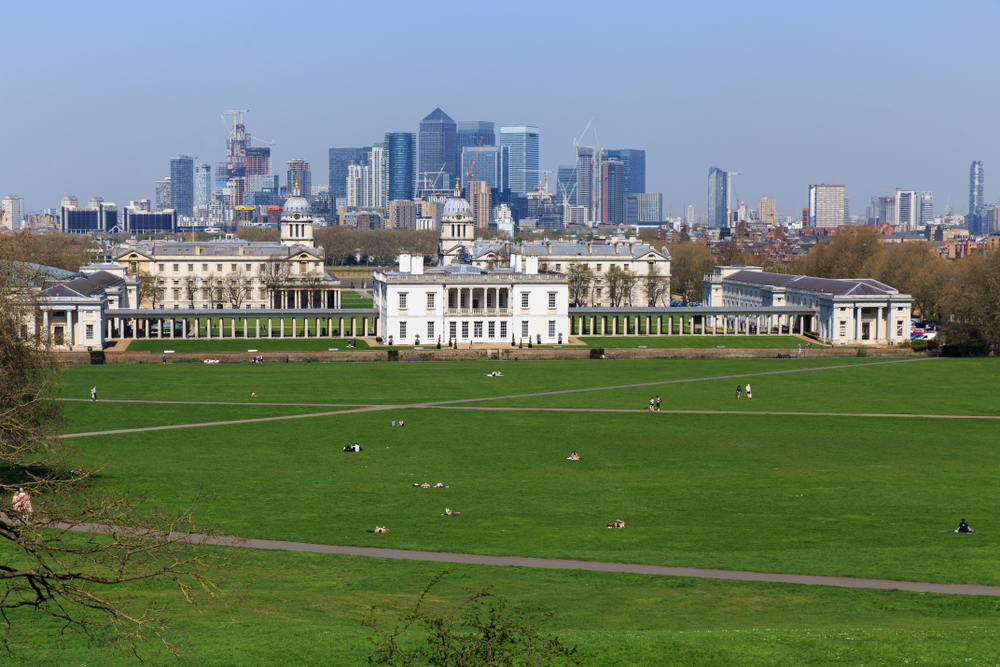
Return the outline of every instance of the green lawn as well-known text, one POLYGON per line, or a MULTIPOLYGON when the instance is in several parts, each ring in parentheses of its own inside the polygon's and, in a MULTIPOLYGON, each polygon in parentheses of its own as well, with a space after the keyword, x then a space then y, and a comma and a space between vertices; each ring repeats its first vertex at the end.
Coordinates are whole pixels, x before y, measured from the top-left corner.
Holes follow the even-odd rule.
MULTIPOLYGON (((717 336, 709 335, 703 336, 697 335, 650 336, 594 337, 589 336, 581 337, 581 341, 594 348, 602 347, 607 349, 616 348, 635 348, 639 346, 662 349, 693 348, 710 348, 723 347, 735 349, 774 349, 795 350, 797 345, 801 344, 807 356, 808 352, 805 348, 807 341, 795 336, 782 335, 756 336, 717 336)), ((812 341, 813 347, 822 348, 829 347, 812 341)))
POLYGON ((163 354, 167 349, 179 353, 202 353, 247 352, 247 359, 254 355, 248 350, 256 350, 262 353, 280 353, 302 351, 326 351, 333 348, 345 350, 349 340, 356 340, 356 350, 370 349, 367 343, 359 338, 292 338, 235 339, 163 340, 134 340, 129 344, 128 351, 147 351, 155 355, 163 354))
MULTIPOLYGON (((1000 585, 1000 544, 994 474, 1000 463, 995 421, 806 416, 608 413, 600 408, 641 407, 657 392, 671 409, 1000 414, 994 359, 946 359, 871 365, 872 359, 782 359, 331 364, 70 366, 61 380, 65 396, 84 396, 96 382, 102 398, 247 402, 251 389, 262 402, 400 405, 381 411, 235 425, 67 439, 85 463, 108 461, 99 483, 121 483, 171 507, 180 506, 203 489, 214 498, 199 513, 235 535, 321 543, 708 567, 713 568, 1000 585), (467 406, 592 407, 594 412, 495 411, 405 407, 415 403, 545 392, 571 393, 463 403, 467 406), (650 388, 572 391, 695 377, 708 379, 650 388), (733 401, 734 381, 753 383, 754 401, 733 401), (981 534, 972 536, 946 534, 963 515, 981 534), (340 447, 358 440, 366 451, 344 455, 340 447), (805 367, 824 370, 776 375, 752 375, 805 367), (609 531, 604 524, 620 517, 630 529, 609 531), (447 489, 413 488, 423 481, 447 483, 447 489), (364 532, 377 523, 391 527, 385 536, 364 532), (459 517, 442 517, 444 506, 463 512, 459 517), (505 377, 483 377, 496 367, 505 377), (565 460, 576 449, 582 461, 565 460)), ((989 598, 565 571, 548 571, 251 551, 229 576, 236 588, 250 587, 251 597, 232 609, 182 610, 177 625, 209 665, 365 664, 367 652, 360 616, 369 603, 398 612, 438 570, 452 571, 430 601, 437 609, 454 603, 463 588, 493 584, 515 603, 556 614, 549 629, 600 654, 591 665, 662 665, 993 664, 1000 651, 996 600, 989 598)), ((68 431, 243 418, 323 408, 107 404, 67 403, 68 431)), ((22 663, 36 665, 101 664, 103 655, 73 639, 67 647, 32 639, 54 626, 31 617, 22 663)), ((166 590, 143 593, 159 600, 166 590)))

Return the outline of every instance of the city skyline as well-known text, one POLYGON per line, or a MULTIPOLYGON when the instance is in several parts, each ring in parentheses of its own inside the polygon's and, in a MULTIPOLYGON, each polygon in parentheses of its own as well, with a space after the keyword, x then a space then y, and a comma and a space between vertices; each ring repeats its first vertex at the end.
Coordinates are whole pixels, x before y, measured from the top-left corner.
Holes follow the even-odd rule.
MULTIPOLYGON (((743 202, 765 196, 775 199, 778 213, 797 217, 811 183, 845 183, 845 193, 859 202, 884 193, 883 186, 934 193, 936 211, 966 213, 969 163, 980 160, 991 174, 1000 162, 1000 132, 990 114, 998 73, 980 63, 996 62, 1000 51, 987 30, 1000 16, 998 4, 979 1, 957 9, 928 3, 889 3, 875 7, 845 4, 830 21, 818 21, 822 9, 782 2, 752 8, 729 2, 722 25, 710 19, 717 9, 648 2, 618 13, 601 12, 602 29, 634 32, 634 70, 611 70, 597 48, 554 85, 545 77, 525 77, 516 96, 506 87, 477 84, 477 95, 469 94, 479 66, 451 59, 446 76, 428 80, 394 66, 411 42, 402 38, 430 27, 443 32, 497 20, 487 9, 447 3, 433 22, 414 7, 399 7, 388 20, 377 7, 334 8, 306 2, 311 20, 268 12, 262 3, 179 4, 175 7, 86 7, 63 4, 54 16, 45 2, 8 7, 9 20, 20 26, 0 47, 5 62, 16 63, 10 86, 18 94, 0 108, 5 158, 0 165, 0 194, 18 194, 30 212, 57 205, 62 196, 99 197, 119 203, 155 197, 154 183, 166 175, 171 156, 190 155, 199 163, 216 164, 223 156, 226 131, 219 114, 226 109, 247 107, 246 126, 256 139, 275 139, 273 165, 300 156, 325 171, 330 147, 373 145, 389 131, 418 132, 419 121, 438 106, 456 120, 481 119, 494 124, 539 126, 539 169, 553 170, 576 161, 574 141, 592 116, 602 145, 646 151, 646 192, 663 192, 663 214, 681 215, 691 203, 701 218, 706 214, 705 179, 711 164, 741 173, 734 183, 743 202), (366 60, 333 98, 311 92, 309 109, 284 88, 308 83, 290 81, 275 54, 292 46, 303 49, 298 74, 310 80, 322 77, 328 60, 364 44, 363 35, 343 34, 332 51, 320 27, 335 14, 338 22, 385 26, 387 44, 400 43, 366 60), (207 60, 225 65, 229 46, 217 36, 237 6, 247 18, 268 16, 272 32, 271 48, 241 55, 237 68, 253 70, 275 94, 261 95, 241 77, 219 77, 194 65, 207 60), (906 71, 939 82, 930 104, 899 106, 888 102, 906 89, 906 71), (133 84, 155 70, 166 52, 180 63, 165 76, 185 94, 163 98, 161 84, 147 89, 133 84), (850 93, 823 97, 802 73, 827 66, 826 88, 850 93), (385 87, 402 90, 405 103, 373 105, 366 100, 385 87), (927 49, 926 45, 950 32, 963 34, 964 49, 927 49), (878 26, 890 21, 911 38, 890 45, 879 38, 878 26), (95 46, 88 37, 101 29, 122 34, 117 48, 95 46), (132 102, 121 109, 105 104, 105 90, 128 90, 132 102), (891 151, 874 151, 898 135, 922 138, 891 151), (43 37, 53 47, 28 59, 33 44, 43 37), (73 96, 68 110, 52 102, 59 93, 73 96), (566 88, 590 93, 567 103, 566 88), (672 44, 666 52, 653 47, 664 34, 672 44), (155 32, 128 30, 132 25, 158 25, 155 32), (747 34, 755 34, 755 49, 744 49, 747 34), (955 104, 955 99, 981 99, 976 105, 955 104), (636 11, 647 14, 640 27, 633 21, 636 11), (714 81, 723 67, 727 74, 721 87, 714 81)), ((538 46, 529 53, 505 51, 504 68, 523 71, 576 49, 575 36, 594 20, 587 4, 567 17, 565 2, 531 9, 537 20, 526 24, 519 39, 538 46), (560 29, 543 28, 556 17, 560 29)), ((987 178, 984 199, 991 204, 1000 200, 1000 179, 987 178)), ((590 130, 579 146, 596 145, 596 135, 590 130)))

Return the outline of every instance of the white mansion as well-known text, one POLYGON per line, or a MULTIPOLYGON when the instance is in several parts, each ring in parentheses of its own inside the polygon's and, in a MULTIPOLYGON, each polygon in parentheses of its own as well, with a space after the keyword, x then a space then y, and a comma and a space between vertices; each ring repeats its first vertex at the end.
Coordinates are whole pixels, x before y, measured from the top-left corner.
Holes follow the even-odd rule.
POLYGON ((127 270, 130 276, 131 303, 157 309, 215 309, 219 308, 334 309, 340 307, 340 281, 324 270, 324 249, 315 247, 313 239, 313 220, 309 203, 296 190, 295 195, 286 200, 282 211, 279 242, 251 242, 239 240, 196 242, 174 241, 140 241, 116 247, 112 255, 114 262, 127 270), (137 275, 149 275, 154 282, 156 291, 150 290, 140 299, 137 275))
POLYGON ((908 340, 912 297, 873 279, 829 279, 764 272, 760 267, 744 266, 716 266, 713 273, 705 275, 703 282, 703 306, 718 308, 764 308, 788 306, 803 307, 813 310, 815 315, 806 318, 805 329, 815 332, 821 342, 836 345, 860 345, 897 344, 908 340))
POLYGON ((540 344, 559 344, 567 341, 569 332, 568 301, 568 284, 565 275, 539 272, 539 256, 532 254, 512 254, 508 266, 490 268, 458 263, 463 249, 472 243, 474 224, 467 200, 454 197, 445 204, 439 253, 439 266, 425 270, 423 255, 400 254, 398 271, 376 272, 374 276, 374 304, 379 313, 380 327, 384 341, 399 344, 449 342, 454 340, 461 346, 478 343, 504 344, 516 341, 540 344))

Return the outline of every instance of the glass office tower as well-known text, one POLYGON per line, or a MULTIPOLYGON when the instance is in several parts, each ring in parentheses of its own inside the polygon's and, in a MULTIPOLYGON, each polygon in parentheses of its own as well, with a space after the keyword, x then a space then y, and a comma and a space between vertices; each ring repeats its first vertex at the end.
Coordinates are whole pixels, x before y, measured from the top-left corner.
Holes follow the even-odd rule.
POLYGON ((500 138, 500 146, 508 148, 510 163, 510 190, 515 194, 524 194, 534 191, 539 182, 538 170, 539 166, 539 131, 537 127, 531 126, 507 126, 501 127, 500 138))

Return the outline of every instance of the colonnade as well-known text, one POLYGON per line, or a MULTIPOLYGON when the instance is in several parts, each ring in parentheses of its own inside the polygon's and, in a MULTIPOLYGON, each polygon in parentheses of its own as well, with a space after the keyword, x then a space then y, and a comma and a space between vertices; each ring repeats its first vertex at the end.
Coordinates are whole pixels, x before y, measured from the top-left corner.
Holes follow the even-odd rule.
POLYGON ((364 337, 370 335, 378 335, 378 316, 373 314, 348 315, 344 314, 277 314, 273 315, 212 313, 193 315, 171 316, 168 310, 154 316, 115 315, 114 311, 108 311, 105 322, 107 338, 150 338, 186 340, 195 339, 209 340, 227 338, 300 338, 364 337))
POLYGON ((600 314, 576 315, 570 313, 572 335, 606 336, 671 335, 769 335, 785 333, 802 333, 812 329, 813 315, 785 313, 700 313, 600 314))
POLYGON ((475 312, 495 311, 501 315, 511 309, 510 296, 511 291, 509 287, 455 287, 448 289, 448 297, 447 310, 454 312, 475 312))

